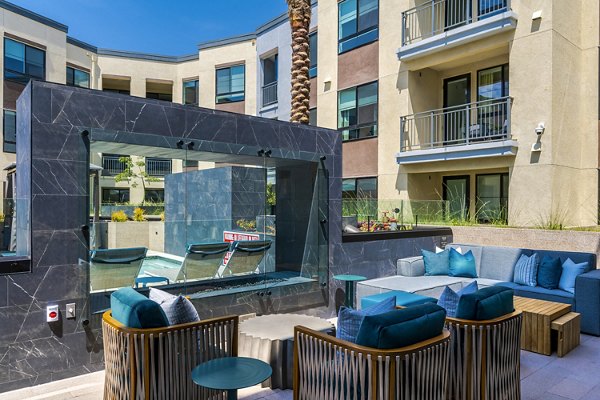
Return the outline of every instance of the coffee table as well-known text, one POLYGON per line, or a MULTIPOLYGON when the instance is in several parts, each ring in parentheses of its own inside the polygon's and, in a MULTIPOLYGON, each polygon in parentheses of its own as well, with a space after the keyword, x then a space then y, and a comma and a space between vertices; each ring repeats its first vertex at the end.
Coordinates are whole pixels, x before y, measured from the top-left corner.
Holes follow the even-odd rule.
POLYGON ((241 357, 225 357, 211 360, 199 365, 192 370, 192 379, 197 385, 216 390, 227 390, 227 400, 237 400, 237 390, 259 384, 269 378, 272 372, 271 367, 266 363, 257 359, 241 357))
POLYGON ((263 386, 272 388, 289 389, 293 388, 293 351, 294 327, 299 325, 323 332, 333 332, 334 326, 327 320, 311 316, 295 314, 271 314, 248 319, 240 323, 239 330, 238 352, 240 356, 253 357, 269 363, 273 371, 271 378, 263 383, 263 386))
POLYGON ((514 308, 521 311, 523 316, 521 338, 521 349, 547 355, 552 355, 552 322, 571 312, 571 305, 567 304, 514 296, 514 308))

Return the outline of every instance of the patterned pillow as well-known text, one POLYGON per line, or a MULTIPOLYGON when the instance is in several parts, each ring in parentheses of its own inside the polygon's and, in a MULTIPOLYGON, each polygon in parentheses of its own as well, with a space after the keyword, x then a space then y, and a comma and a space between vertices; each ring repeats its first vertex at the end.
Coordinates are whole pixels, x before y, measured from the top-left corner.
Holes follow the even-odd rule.
POLYGON ((170 326, 187 323, 200 321, 200 318, 193 304, 186 298, 180 295, 177 296, 155 288, 150 288, 149 299, 154 301, 159 304, 166 315, 170 326))
POLYGON ((437 304, 445 309, 448 317, 455 317, 458 304, 460 297, 465 294, 469 294, 478 291, 478 286, 477 281, 473 281, 458 292, 456 292, 448 286, 446 286, 439 299, 437 304))
POLYGON ((396 309, 396 296, 392 296, 380 302, 361 310, 356 310, 342 306, 339 311, 337 324, 336 337, 340 339, 355 343, 360 327, 365 316, 370 315, 374 315, 388 312, 396 309))
POLYGON ((513 282, 518 284, 523 285, 534 287, 537 285, 537 273, 539 262, 539 257, 537 253, 535 253, 529 257, 524 254, 522 254, 515 265, 514 271, 513 282))

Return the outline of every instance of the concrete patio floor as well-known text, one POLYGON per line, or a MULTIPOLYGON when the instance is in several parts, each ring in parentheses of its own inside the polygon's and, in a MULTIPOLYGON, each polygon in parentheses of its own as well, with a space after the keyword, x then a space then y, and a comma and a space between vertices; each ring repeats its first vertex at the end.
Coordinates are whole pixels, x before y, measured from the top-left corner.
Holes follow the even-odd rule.
MULTIPOLYGON (((522 400, 600 400, 600 338, 582 335, 581 340, 581 345, 563 358, 558 358, 555 353, 550 357, 522 351, 521 363, 522 400)), ((0 393, 0 399, 5 400, 66 400, 70 399, 87 400, 102 400, 102 389, 104 373, 101 371, 93 373, 7 393, 0 393)), ((277 390, 263 389, 258 386, 239 391, 239 398, 246 400, 292 400, 292 390, 277 390)))

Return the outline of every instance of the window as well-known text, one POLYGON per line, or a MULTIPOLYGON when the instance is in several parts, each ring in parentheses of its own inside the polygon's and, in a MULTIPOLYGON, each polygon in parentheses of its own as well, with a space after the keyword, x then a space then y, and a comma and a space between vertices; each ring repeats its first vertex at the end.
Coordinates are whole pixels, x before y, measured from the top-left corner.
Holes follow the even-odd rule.
POLYGON ((485 174, 476 176, 476 205, 477 220, 482 223, 507 222, 509 177, 506 172, 501 174, 485 174))
POLYGON ((67 85, 85 88, 89 88, 90 84, 90 75, 88 72, 67 66, 66 69, 66 81, 67 85))
POLYGON ((507 64, 478 71, 478 101, 490 100, 505 97, 509 95, 509 87, 508 64, 507 64))
POLYGON ((4 110, 3 115, 3 151, 9 153, 16 153, 16 112, 9 110, 4 110))
POLYGON ((128 203, 130 200, 130 189, 110 188, 102 188, 102 203, 110 204, 123 203, 128 203))
POLYGON ((157 203, 164 203, 164 189, 146 189, 144 195, 144 201, 148 202, 157 203))
POLYGON ((378 0, 345 0, 338 3, 338 24, 339 36, 338 53, 342 53, 372 42, 378 39, 378 0))
POLYGON ((107 88, 103 88, 102 91, 116 93, 128 95, 130 94, 130 91, 125 89, 117 89, 107 88))
POLYGON ((106 154, 102 156, 102 175, 107 176, 114 176, 119 174, 125 171, 126 167, 126 163, 122 161, 123 158, 128 156, 119 155, 115 154, 106 154))
POLYGON ((199 105, 199 80, 191 80, 189 81, 183 81, 183 104, 190 105, 199 105))
POLYGON ((226 68, 217 69, 216 74, 216 103, 219 104, 231 102, 243 101, 245 97, 244 95, 245 81, 245 65, 239 65, 226 68))
POLYGON ((45 52, 37 48, 29 46, 8 38, 4 38, 4 75, 5 79, 25 85, 32 79, 36 79, 45 80, 45 52))
POLYGON ((343 140, 353 140, 377 136, 378 90, 378 82, 363 85, 338 92, 338 129, 342 132, 343 140))
POLYGON ((481 136, 488 138, 499 138, 504 137, 509 133, 508 120, 508 109, 507 98, 509 95, 509 86, 508 65, 502 65, 478 71, 477 82, 477 101, 481 102, 477 108, 477 125, 481 136))
POLYGON ((360 178, 342 179, 342 198, 350 198, 373 199, 377 198, 377 177, 371 177, 367 178, 360 178))
POLYGON ((172 100, 172 94, 170 93, 163 93, 147 92, 146 94, 146 98, 159 100, 163 101, 167 101, 171 102, 172 100))
POLYGON ((317 108, 313 108, 309 110, 309 125, 313 126, 317 126, 317 108))
POLYGON ((317 76, 317 72, 318 50, 318 36, 317 31, 309 35, 309 53, 310 61, 309 74, 309 78, 313 78, 317 76))

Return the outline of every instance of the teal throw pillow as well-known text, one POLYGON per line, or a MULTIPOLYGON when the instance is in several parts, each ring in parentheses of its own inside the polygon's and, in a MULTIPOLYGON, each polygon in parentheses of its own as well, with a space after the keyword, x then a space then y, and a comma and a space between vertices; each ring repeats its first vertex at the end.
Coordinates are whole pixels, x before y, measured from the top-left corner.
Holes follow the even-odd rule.
POLYGON ((442 275, 449 275, 449 259, 450 251, 447 249, 439 253, 437 253, 425 250, 421 250, 423 257, 425 272, 425 276, 442 275))
POLYGON ((547 255, 542 259, 539 265, 537 275, 537 285, 544 288, 552 290, 558 288, 562 272, 562 264, 560 258, 553 258, 547 255))
POLYGON ((451 248, 449 255, 449 275, 454 277, 458 277, 477 278, 477 275, 475 261, 472 251, 469 251, 463 255, 453 248, 451 248))

